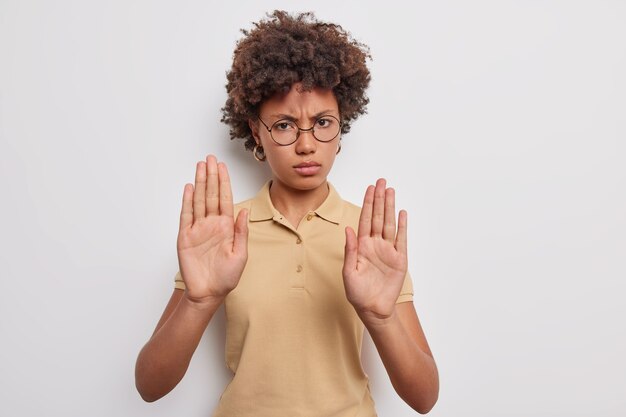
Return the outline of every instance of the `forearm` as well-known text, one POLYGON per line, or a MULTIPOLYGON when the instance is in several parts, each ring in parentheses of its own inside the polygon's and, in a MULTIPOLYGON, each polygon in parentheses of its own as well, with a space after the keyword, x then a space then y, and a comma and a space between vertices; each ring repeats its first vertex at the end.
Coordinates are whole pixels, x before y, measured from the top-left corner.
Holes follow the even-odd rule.
POLYGON ((183 296, 170 317, 154 334, 141 351, 137 360, 135 373, 136 387, 144 400, 150 402, 155 401, 167 394, 175 387, 185 374, 192 357, 208 324, 222 301, 218 300, 204 304, 199 304, 189 300, 183 296))
POLYGON ((397 393, 407 404, 420 413, 425 414, 433 407, 437 400, 439 389, 439 382, 438 373, 434 359, 429 352, 423 351, 411 337, 405 328, 396 310, 389 318, 383 319, 368 317, 364 315, 360 315, 371 336, 389 376, 392 384, 397 393))

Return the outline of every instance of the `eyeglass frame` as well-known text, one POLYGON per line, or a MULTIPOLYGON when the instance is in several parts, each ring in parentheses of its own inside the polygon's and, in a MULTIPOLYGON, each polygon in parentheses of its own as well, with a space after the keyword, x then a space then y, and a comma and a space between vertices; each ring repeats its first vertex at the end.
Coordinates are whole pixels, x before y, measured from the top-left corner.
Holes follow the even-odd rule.
POLYGON ((305 129, 301 128, 295 121, 287 118, 282 118, 278 120, 271 125, 271 129, 258 115, 257 117, 270 134, 270 136, 275 143, 280 146, 289 146, 296 142, 300 136, 300 132, 306 132, 310 131, 315 140, 321 143, 326 143, 330 142, 336 138, 341 134, 342 123, 337 117, 328 114, 320 116, 315 119, 312 127, 305 129), (294 123, 298 130, 293 141, 287 144, 282 144, 276 141, 273 136, 271 131, 275 126, 276 124, 286 120, 294 123), (332 138, 326 141, 322 141, 315 136, 315 124, 321 119, 326 117, 330 117, 334 119, 338 122, 339 126, 337 134, 332 138))

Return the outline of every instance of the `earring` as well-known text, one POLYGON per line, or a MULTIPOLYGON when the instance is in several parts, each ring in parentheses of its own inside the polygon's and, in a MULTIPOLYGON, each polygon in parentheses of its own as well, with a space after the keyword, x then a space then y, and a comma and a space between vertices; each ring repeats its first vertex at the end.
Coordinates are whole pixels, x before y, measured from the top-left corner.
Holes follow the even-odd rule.
POLYGON ((338 144, 338 148, 336 154, 339 154, 341 150, 341 139, 338 144))
POLYGON ((256 160, 260 162, 262 162, 266 160, 266 156, 264 153, 263 147, 258 144, 253 148, 253 155, 256 160))

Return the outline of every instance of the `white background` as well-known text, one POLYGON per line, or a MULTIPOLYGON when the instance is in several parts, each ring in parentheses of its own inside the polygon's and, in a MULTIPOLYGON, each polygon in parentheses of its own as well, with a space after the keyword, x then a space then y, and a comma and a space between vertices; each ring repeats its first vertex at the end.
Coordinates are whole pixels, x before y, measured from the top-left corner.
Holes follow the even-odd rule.
MULTIPOLYGON (((397 189, 398 206, 409 211, 410 268, 415 284, 415 304, 440 369, 441 396, 431 415, 451 417, 554 416, 622 416, 626 414, 626 284, 626 1, 530 1, 346 2, 319 0, 313 2, 259 1, 68 1, 0 0, 0 262, 3 284, 0 293, 0 416, 209 416, 229 376, 223 361, 223 311, 211 323, 182 382, 168 395, 154 404, 143 403, 134 386, 134 364, 138 352, 150 336, 171 293, 177 265, 175 246, 183 185, 193 180, 195 163, 213 152, 230 166, 236 201, 252 196, 269 175, 238 142, 229 142, 227 127, 218 122, 225 95, 225 76, 239 32, 274 8, 316 12, 319 18, 339 23, 372 48, 370 109, 346 137, 330 178, 344 199, 360 204, 366 186, 383 176, 397 189)), ((364 340, 364 361, 380 416, 415 415, 393 391, 370 339, 364 340)))

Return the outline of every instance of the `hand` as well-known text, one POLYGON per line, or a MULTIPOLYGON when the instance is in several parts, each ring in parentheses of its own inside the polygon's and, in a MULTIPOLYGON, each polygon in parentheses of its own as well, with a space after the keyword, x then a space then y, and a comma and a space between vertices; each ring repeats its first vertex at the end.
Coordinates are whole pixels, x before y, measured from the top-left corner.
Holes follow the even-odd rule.
POLYGON ((193 301, 200 302, 224 298, 238 283, 247 260, 247 211, 242 209, 234 222, 232 195, 230 181, 226 165, 218 162, 213 155, 208 155, 205 161, 197 163, 195 187, 191 184, 185 184, 177 245, 178 258, 181 274, 186 286, 186 296, 193 301))
POLYGON ((386 188, 385 179, 379 179, 374 187, 370 185, 366 191, 359 221, 358 238, 352 228, 346 226, 346 240, 343 276, 347 298, 361 318, 386 319, 392 315, 407 272, 407 212, 401 209, 398 218, 398 227, 396 232, 395 209, 395 193, 393 188, 386 188))

